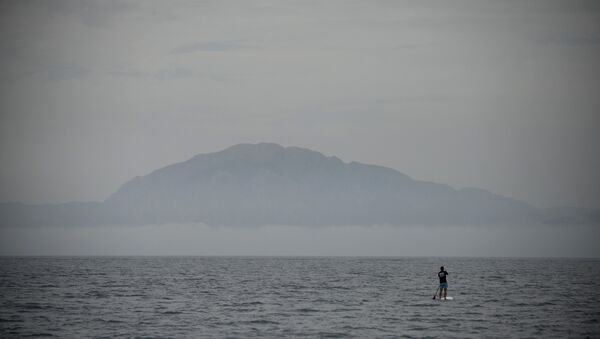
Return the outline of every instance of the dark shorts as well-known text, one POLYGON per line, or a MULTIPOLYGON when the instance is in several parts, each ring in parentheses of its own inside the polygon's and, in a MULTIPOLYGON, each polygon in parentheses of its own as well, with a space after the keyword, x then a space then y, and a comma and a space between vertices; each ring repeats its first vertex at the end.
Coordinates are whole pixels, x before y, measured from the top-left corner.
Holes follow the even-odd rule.
POLYGON ((439 288, 442 289, 447 289, 448 287, 448 283, 446 282, 444 283, 440 283, 439 288))

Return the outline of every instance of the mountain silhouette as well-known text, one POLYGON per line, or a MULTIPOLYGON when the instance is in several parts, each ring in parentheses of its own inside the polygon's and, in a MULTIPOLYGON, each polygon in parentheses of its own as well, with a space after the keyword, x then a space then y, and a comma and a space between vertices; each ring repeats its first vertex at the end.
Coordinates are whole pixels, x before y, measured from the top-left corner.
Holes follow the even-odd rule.
MULTIPOLYGON (((197 155, 186 161, 170 165, 144 176, 132 178, 103 202, 81 202, 52 205, 28 205, 17 203, 0 204, 0 224, 5 226, 131 224, 156 224, 184 222, 197 222, 212 225, 237 225, 242 226, 265 225, 368 225, 483 224, 568 221, 581 213, 571 211, 567 218, 555 209, 550 213, 520 201, 477 188, 455 189, 447 185, 416 180, 391 168, 354 162, 347 163, 337 158, 304 148, 286 147, 271 143, 236 145, 219 152, 197 155)), ((585 216, 596 218, 597 211, 585 216)))

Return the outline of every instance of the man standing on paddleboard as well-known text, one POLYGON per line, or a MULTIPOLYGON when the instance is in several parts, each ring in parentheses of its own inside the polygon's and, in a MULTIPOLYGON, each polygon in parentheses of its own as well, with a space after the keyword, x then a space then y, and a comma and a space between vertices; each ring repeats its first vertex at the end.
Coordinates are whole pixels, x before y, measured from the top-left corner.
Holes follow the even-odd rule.
POLYGON ((442 297, 442 290, 443 292, 443 297, 446 301, 448 284, 446 278, 448 274, 449 273, 445 271, 444 266, 441 266, 438 275, 440 283, 439 286, 439 299, 443 298, 442 297))

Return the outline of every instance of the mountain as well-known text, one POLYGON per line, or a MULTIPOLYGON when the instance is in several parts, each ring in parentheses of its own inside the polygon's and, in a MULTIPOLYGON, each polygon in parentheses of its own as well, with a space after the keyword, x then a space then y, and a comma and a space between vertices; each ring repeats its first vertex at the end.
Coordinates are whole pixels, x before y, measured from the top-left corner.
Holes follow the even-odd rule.
POLYGON ((415 180, 404 174, 389 168, 352 162, 346 163, 335 157, 329 157, 317 152, 297 147, 285 147, 270 143, 240 144, 216 153, 200 154, 188 160, 159 169, 145 176, 133 178, 103 202, 74 203, 53 205, 0 204, 0 225, 72 225, 95 224, 140 224, 178 222, 200 222, 212 225, 363 225, 386 224, 400 225, 429 224, 478 224, 538 222, 560 220, 561 214, 549 214, 520 201, 475 188, 457 190, 447 185, 415 180))

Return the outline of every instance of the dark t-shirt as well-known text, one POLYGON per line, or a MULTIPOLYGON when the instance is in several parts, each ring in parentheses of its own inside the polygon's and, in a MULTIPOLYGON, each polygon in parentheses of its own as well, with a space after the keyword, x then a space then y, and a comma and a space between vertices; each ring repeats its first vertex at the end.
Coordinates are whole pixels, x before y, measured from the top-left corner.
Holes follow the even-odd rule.
POLYGON ((438 276, 441 284, 442 283, 446 283, 447 281, 446 282, 446 277, 448 274, 448 272, 444 271, 440 271, 438 274, 438 276))

